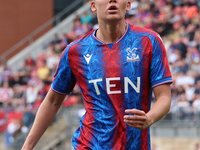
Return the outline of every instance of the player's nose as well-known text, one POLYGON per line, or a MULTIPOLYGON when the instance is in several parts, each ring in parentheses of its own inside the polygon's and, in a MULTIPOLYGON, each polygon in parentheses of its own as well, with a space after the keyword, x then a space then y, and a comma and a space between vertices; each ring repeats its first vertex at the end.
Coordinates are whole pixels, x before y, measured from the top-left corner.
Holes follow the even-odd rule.
POLYGON ((118 1, 116 0, 109 0, 109 3, 116 3, 118 1))

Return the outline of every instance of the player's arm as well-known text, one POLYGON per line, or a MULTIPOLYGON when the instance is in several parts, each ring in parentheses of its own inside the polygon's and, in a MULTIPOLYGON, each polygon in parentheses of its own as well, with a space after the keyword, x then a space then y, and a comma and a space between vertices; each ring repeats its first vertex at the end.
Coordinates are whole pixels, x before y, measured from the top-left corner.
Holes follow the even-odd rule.
POLYGON ((59 94, 55 92, 51 89, 50 89, 48 93, 40 107, 38 111, 32 128, 22 148, 22 150, 32 150, 41 137, 48 127, 52 121, 60 107, 65 97, 65 95, 59 94))
POLYGON ((124 116, 124 120, 129 126, 140 129, 144 129, 150 126, 162 118, 167 114, 170 109, 171 103, 171 93, 170 84, 165 84, 158 86, 153 89, 155 97, 156 97, 156 101, 151 110, 147 113, 146 113, 143 111, 135 109, 129 109, 125 110, 125 113, 129 114, 133 114, 131 115, 126 115, 124 116))

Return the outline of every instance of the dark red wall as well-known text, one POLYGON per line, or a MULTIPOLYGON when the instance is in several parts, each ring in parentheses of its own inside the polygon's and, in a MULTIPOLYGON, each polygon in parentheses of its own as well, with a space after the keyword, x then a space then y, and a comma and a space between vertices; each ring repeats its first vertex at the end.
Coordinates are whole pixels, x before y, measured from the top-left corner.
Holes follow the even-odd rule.
MULTIPOLYGON (((28 35, 33 31, 52 18, 53 16, 54 11, 53 0, 0 0, 0 55, 22 39, 28 35)), ((45 31, 36 37, 40 36, 51 28, 53 28, 51 24, 45 31)), ((21 49, 26 46, 24 46, 19 49, 21 49)))

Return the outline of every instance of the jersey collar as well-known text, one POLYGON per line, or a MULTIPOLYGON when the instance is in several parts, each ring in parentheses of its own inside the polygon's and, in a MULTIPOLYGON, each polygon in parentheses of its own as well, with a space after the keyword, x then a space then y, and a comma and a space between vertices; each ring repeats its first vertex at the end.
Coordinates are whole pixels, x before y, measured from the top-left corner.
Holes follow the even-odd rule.
MULTIPOLYGON (((120 42, 124 37, 128 31, 129 28, 129 24, 127 22, 126 25, 127 26, 125 31, 124 34, 122 36, 118 41, 114 42, 117 43, 120 42)), ((101 44, 107 44, 96 37, 96 33, 98 29, 94 30, 93 35, 94 38, 96 41, 100 42, 101 44)), ((113 44, 114 44, 114 43, 113 44)))

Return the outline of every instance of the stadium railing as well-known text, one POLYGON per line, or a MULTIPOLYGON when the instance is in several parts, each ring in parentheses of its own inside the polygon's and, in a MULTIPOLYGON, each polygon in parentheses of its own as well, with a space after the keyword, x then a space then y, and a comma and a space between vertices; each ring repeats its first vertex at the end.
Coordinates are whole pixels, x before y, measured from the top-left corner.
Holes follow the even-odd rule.
MULTIPOLYGON (((85 110, 83 105, 82 105, 79 104, 68 107, 66 107, 62 106, 56 116, 47 130, 35 147, 34 150, 47 150, 52 149, 56 147, 62 150, 64 149, 71 150, 72 148, 71 143, 71 139, 73 134, 79 125, 79 122, 81 117, 85 110)), ((22 146, 28 134, 29 133, 22 133, 14 139, 14 142, 10 148, 12 150, 19 150, 22 146)), ((29 128, 30 131, 31 127, 31 125, 29 128)))
MULTIPOLYGON (((84 112, 84 106, 81 104, 77 105, 75 105, 68 107, 64 107, 62 106, 56 117, 48 129, 42 137, 36 146, 34 150, 45 150, 57 148, 57 149, 61 149, 72 150, 71 141, 71 139, 76 129, 78 128, 80 119, 84 112)), ((200 121, 199 114, 196 116, 194 116, 198 118, 193 118, 193 120, 187 119, 189 118, 184 119, 180 119, 174 112, 174 114, 168 113, 170 114, 166 115, 163 119, 151 126, 151 136, 154 137, 165 137, 175 138, 173 137, 179 138, 181 137, 200 138, 200 121)), ((22 134, 16 138, 14 144, 13 142, 12 150, 16 150, 20 148, 24 142, 27 135, 28 134, 22 134)))

